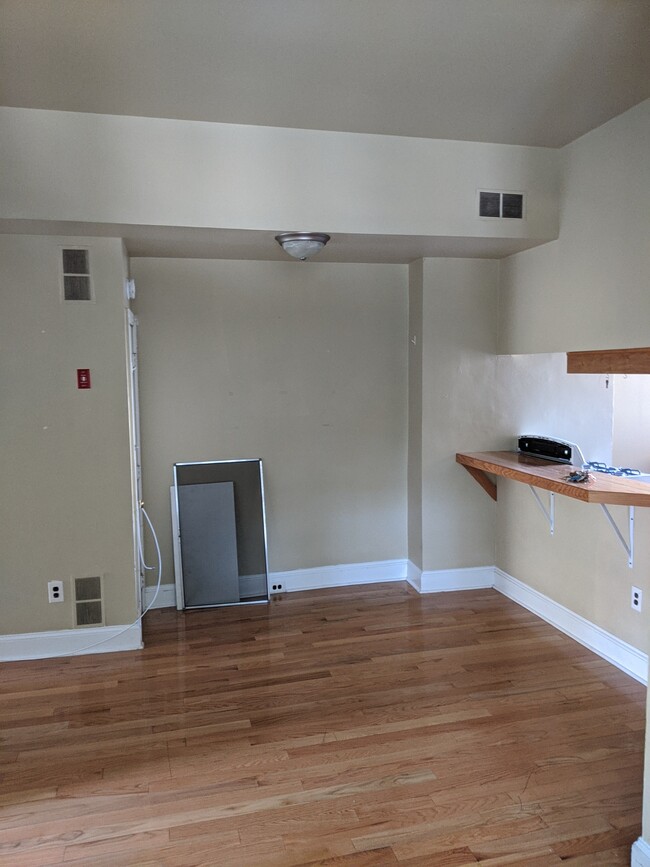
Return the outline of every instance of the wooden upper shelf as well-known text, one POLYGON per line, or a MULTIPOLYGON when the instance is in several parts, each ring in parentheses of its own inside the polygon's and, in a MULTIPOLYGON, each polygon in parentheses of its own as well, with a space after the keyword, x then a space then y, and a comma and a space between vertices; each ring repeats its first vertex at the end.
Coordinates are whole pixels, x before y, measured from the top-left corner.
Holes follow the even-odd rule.
POLYGON ((626 478, 597 473, 593 473, 593 481, 586 483, 570 483, 563 479, 571 470, 570 465, 555 463, 515 452, 501 451, 471 453, 456 453, 456 459, 496 501, 496 486, 486 473, 504 477, 589 503, 598 503, 611 505, 642 506, 650 507, 650 484, 626 478))
POLYGON ((633 348, 631 349, 584 351, 567 352, 567 373, 630 374, 650 374, 650 348, 633 348))

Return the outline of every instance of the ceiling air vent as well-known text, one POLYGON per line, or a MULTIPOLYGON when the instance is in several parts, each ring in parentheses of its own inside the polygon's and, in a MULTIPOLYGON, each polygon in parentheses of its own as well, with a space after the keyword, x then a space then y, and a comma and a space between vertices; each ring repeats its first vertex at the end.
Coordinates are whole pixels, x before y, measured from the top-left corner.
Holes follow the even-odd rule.
POLYGON ((524 193, 493 191, 479 191, 478 202, 479 217, 492 218, 523 219, 524 215, 524 193))
POLYGON ((63 296, 65 301, 92 301, 91 290, 91 283, 89 263, 89 250, 84 248, 69 248, 62 250, 62 264, 63 296))
POLYGON ((74 578, 75 614, 75 626, 79 627, 90 626, 100 626, 104 624, 104 617, 102 595, 102 581, 101 576, 74 578))

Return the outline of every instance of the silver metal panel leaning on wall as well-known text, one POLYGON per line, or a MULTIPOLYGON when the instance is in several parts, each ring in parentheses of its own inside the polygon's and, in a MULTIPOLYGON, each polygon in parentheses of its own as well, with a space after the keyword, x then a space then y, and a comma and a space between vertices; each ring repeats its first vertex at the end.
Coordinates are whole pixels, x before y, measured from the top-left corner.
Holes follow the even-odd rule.
POLYGON ((172 515, 177 609, 208 607, 269 601, 264 491, 261 459, 175 463, 172 491, 172 515))

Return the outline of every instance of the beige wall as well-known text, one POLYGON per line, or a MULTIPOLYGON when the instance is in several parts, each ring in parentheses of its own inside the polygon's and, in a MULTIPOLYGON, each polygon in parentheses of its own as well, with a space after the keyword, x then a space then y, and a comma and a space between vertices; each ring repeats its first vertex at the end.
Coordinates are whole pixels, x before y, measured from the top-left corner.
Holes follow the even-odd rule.
MULTIPOLYGON (((556 497, 555 533, 550 535, 548 524, 526 486, 498 479, 497 565, 508 573, 645 652, 650 649, 646 618, 630 609, 630 588, 633 583, 650 593, 650 516, 645 509, 637 509, 635 567, 631 571, 627 565, 627 557, 600 508, 556 497)), ((497 363, 495 405, 499 439, 504 448, 512 448, 516 435, 523 433, 537 433, 562 438, 579 444, 588 460, 612 461, 612 431, 616 432, 615 394, 613 381, 606 386, 606 376, 567 375, 565 353, 523 356, 498 356, 497 363)), ((612 507, 612 512, 627 536, 627 509, 612 507)), ((548 496, 539 491, 543 501, 548 496)))
MULTIPOLYGON (((519 353, 650 345, 650 294, 646 285, 650 268, 647 209, 650 198, 650 175, 647 148, 650 130, 650 100, 575 141, 563 150, 562 223, 560 240, 501 262, 500 319, 500 351, 519 353)), ((644 651, 650 650, 646 617, 630 610, 630 584, 650 592, 650 517, 645 509, 637 510, 635 567, 627 568, 627 558, 599 508, 557 498, 556 534, 550 539, 537 506, 524 487, 506 482, 500 485, 497 542, 497 563, 504 570, 644 651)), ((559 424, 558 404, 565 403, 566 430, 577 424, 575 400, 565 400, 559 391, 552 412, 559 424)), ((593 375, 590 388, 605 389, 605 378, 593 375)), ((626 509, 613 510, 625 528, 626 509)), ((516 420, 518 409, 514 400, 510 417, 516 420)), ((507 410, 507 400, 501 397, 503 419, 507 410)))
POLYGON ((650 473, 650 438, 647 434, 650 430, 650 376, 640 374, 636 375, 616 375, 611 377, 614 402, 613 435, 613 461, 615 465, 642 469, 646 473, 650 473))
POLYGON ((277 231, 296 229, 346 233, 555 239, 558 228, 557 194, 558 152, 552 149, 493 144, 171 120, 9 108, 0 108, 0 218, 250 229, 277 231), (522 221, 481 220, 476 217, 479 188, 527 191, 527 218, 522 221))
POLYGON ((647 156, 650 139, 650 99, 568 145, 561 152, 560 235, 558 240, 502 260, 499 352, 510 354, 643 346, 650 345, 650 293, 647 286, 650 269, 650 234, 648 228, 648 203, 650 199, 650 161, 647 156))
MULTIPOLYGON (((647 610, 640 614, 630 608, 631 585, 643 589, 646 598, 650 598, 650 511, 641 507, 635 511, 635 564, 633 569, 628 568, 626 554, 599 506, 595 504, 587 504, 561 497, 555 497, 555 533, 551 536, 545 518, 525 485, 499 480, 499 498, 497 532, 497 564, 506 572, 644 652, 650 651, 647 610)), ((611 511, 626 538, 628 533, 628 513, 626 507, 611 507, 611 511)))
POLYGON ((423 262, 422 415, 422 505, 423 569, 432 570, 494 565, 494 503, 479 489, 474 481, 455 461, 455 452, 484 450, 494 445, 495 429, 494 404, 496 361, 496 308, 499 262, 487 260, 427 259, 423 262))
POLYGON ((423 381, 422 358, 423 332, 423 260, 419 260, 409 265, 409 299, 408 316, 409 322, 408 403, 408 468, 407 473, 408 495, 408 559, 419 569, 423 569, 422 550, 422 385, 423 381))
POLYGON ((406 549, 407 354, 407 267, 387 266, 192 260, 138 259, 131 262, 137 288, 136 311, 140 321, 141 376, 140 381, 144 491, 147 507, 160 533, 164 558, 164 582, 172 581, 169 490, 175 461, 263 458, 267 501, 270 567, 273 571, 402 558, 406 549))
POLYGON ((126 624, 135 617, 135 582, 134 577, 123 282, 125 273, 121 242, 116 239, 0 236, 0 392, 3 398, 0 419, 2 494, 0 501, 0 632, 8 634, 72 628, 73 622, 71 578, 101 574, 105 577, 106 624, 126 624), (62 303, 59 279, 61 246, 89 246, 95 301, 62 303), (65 602, 47 604, 47 581, 64 580, 65 602), (84 392, 76 389, 76 368, 91 368, 92 388, 84 392))

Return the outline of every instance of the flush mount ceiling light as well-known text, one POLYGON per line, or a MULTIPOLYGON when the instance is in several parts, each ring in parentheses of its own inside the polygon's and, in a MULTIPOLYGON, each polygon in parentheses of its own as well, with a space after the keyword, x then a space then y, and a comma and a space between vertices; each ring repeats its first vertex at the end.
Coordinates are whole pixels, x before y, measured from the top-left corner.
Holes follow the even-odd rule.
POLYGON ((274 237, 286 253, 294 258, 304 261, 318 253, 330 239, 330 235, 323 233, 311 232, 307 233, 303 232, 280 233, 274 237))

